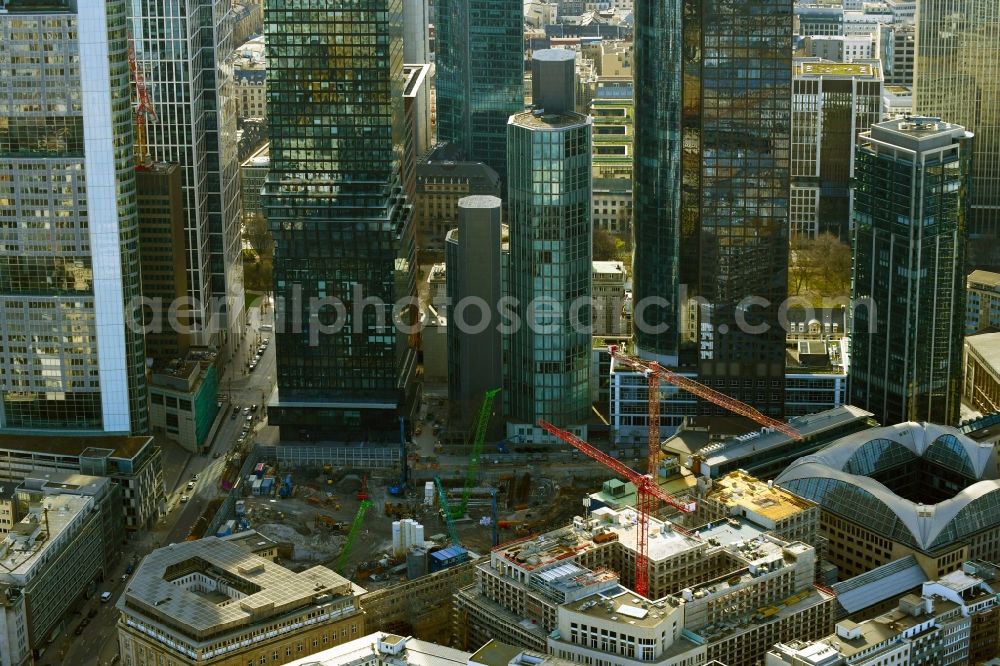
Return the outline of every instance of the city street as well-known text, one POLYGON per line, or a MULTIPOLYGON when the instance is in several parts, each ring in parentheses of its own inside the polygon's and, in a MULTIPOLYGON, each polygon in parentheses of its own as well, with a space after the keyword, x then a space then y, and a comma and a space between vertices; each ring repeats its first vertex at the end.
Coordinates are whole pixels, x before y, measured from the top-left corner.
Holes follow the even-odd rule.
POLYGON ((273 323, 272 310, 262 314, 259 308, 252 308, 248 314, 249 331, 225 371, 220 384, 220 397, 223 401, 222 419, 207 454, 173 455, 179 460, 174 468, 164 461, 164 478, 167 494, 167 513, 152 530, 135 533, 123 550, 121 558, 108 573, 108 578, 80 608, 79 613, 68 616, 60 636, 35 663, 45 665, 68 664, 83 666, 109 666, 118 653, 117 621, 118 615, 115 605, 129 582, 120 580, 130 562, 137 565, 145 554, 168 543, 183 541, 211 500, 222 495, 218 480, 225 466, 227 452, 236 445, 244 426, 251 425, 249 437, 274 444, 277 429, 266 426, 266 403, 274 389, 275 367, 273 332, 260 332, 259 325, 273 323), (260 341, 266 338, 271 340, 254 370, 249 371, 248 362, 255 356, 260 341), (78 637, 73 632, 91 610, 97 612, 78 637), (241 410, 254 404, 259 406, 249 423, 241 410), (103 604, 99 597, 105 590, 112 593, 112 599, 103 604), (196 473, 199 478, 190 492, 186 485, 196 473), (233 407, 238 405, 240 410, 236 418, 232 418, 233 407), (187 502, 180 502, 182 494, 190 497, 187 502))

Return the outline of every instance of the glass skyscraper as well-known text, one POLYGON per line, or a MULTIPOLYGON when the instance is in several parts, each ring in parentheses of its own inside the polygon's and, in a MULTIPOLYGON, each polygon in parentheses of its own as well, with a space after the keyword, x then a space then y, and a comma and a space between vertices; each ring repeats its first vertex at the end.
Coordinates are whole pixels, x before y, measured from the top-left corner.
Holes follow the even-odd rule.
MULTIPOLYGON (((996 238, 1000 233, 1000 76, 1000 4, 995 0, 918 0, 916 13, 917 25, 914 71, 914 112, 919 115, 941 117, 965 127, 976 135, 971 177, 969 235, 996 238)), ((970 246, 973 262, 1000 266, 1000 246, 996 243, 975 243, 970 246)))
POLYGON ((973 139, 963 127, 930 118, 914 118, 880 122, 861 135, 855 159, 855 172, 851 352, 849 376, 850 403, 871 411, 879 422, 888 425, 912 420, 954 425, 959 417, 965 308, 965 254, 967 198, 973 139))
POLYGON ((174 3, 167 0, 131 0, 129 17, 137 64, 141 70, 158 118, 147 123, 148 150, 152 161, 178 163, 182 169, 184 197, 188 311, 193 345, 235 345, 243 332, 244 317, 239 170, 236 133, 236 103, 230 57, 235 47, 232 38, 233 17, 228 0, 174 3))
POLYGON ((508 127, 508 209, 510 256, 506 293, 520 322, 505 342, 504 395, 510 434, 531 437, 539 417, 563 427, 585 424, 590 415, 590 369, 591 337, 586 327, 591 325, 592 233, 590 201, 591 195, 591 119, 571 111, 549 113, 523 112, 511 117, 508 127))
POLYGON ((85 0, 69 1, 0 0, 0 431, 36 431, 137 434, 147 432, 149 425, 140 306, 139 264, 131 99, 127 52, 125 0, 85 0))
POLYGON ((452 143, 463 159, 485 162, 505 179, 507 161, 506 152, 506 129, 508 117, 524 109, 524 59, 523 8, 521 0, 437 0, 436 45, 437 141, 452 143))
POLYGON ((700 380, 775 416, 783 410, 784 334, 776 315, 787 291, 789 167, 793 14, 790 0, 684 0, 667 6, 652 2, 635 3, 635 29, 636 131, 635 135, 634 284, 636 341, 639 353, 668 365, 696 369, 700 380), (688 307, 698 308, 697 335, 685 337, 679 324, 688 307))
POLYGON ((364 0, 329 6, 302 0, 276 0, 267 4, 266 21, 270 169, 264 189, 263 206, 276 243, 274 264, 278 401, 269 408, 269 422, 280 426, 282 440, 398 440, 400 407, 408 404, 416 353, 405 328, 394 326, 394 314, 407 321, 415 315, 410 307, 392 308, 402 298, 416 296, 412 214, 399 181, 403 95, 402 0, 364 0))

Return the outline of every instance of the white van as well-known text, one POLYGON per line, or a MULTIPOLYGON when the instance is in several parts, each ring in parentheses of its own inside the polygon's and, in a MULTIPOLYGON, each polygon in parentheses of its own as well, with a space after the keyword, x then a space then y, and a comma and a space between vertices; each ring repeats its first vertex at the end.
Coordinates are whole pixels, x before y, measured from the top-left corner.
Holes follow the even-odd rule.
POLYGON ((111 598, 113 593, 106 591, 101 594, 100 598, 102 603, 104 602, 108 602, 111 598))

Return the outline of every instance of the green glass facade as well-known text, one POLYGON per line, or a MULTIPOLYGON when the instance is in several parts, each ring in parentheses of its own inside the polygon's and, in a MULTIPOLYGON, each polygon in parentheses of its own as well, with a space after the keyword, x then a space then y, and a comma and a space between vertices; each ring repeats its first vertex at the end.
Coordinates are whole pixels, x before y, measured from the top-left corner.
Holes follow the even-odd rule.
POLYGON ((787 293, 789 167, 792 61, 792 3, 787 0, 684 0, 667 6, 651 2, 635 4, 635 78, 644 84, 636 88, 635 123, 634 285, 636 342, 641 354, 697 371, 700 380, 773 416, 782 415, 784 395, 784 330, 779 326, 778 310, 787 293), (700 298, 698 333, 692 338, 683 337, 679 326, 687 300, 700 298))
POLYGON ((911 122, 897 120, 880 123, 861 136, 855 159, 855 172, 851 352, 849 379, 850 403, 871 411, 880 423, 891 424, 914 420, 954 425, 959 417, 962 367, 967 199, 971 160, 971 135, 960 126, 919 118, 911 122))
POLYGON ((508 127, 508 210, 510 257, 506 292, 520 325, 515 326, 505 345, 504 399, 507 416, 511 421, 535 424, 540 417, 562 427, 586 423, 590 413, 590 346, 592 258, 591 189, 591 119, 576 113, 538 115, 528 112, 511 117, 508 127))
MULTIPOLYGON (((397 411, 407 400, 415 365, 415 352, 393 321, 393 307, 399 299, 415 294, 412 215, 399 181, 399 160, 402 141, 403 68, 401 0, 358 0, 347 5, 323 6, 303 0, 277 0, 267 5, 268 115, 270 130, 270 170, 264 188, 263 207, 275 240, 276 349, 278 401, 269 408, 269 421, 280 426, 282 439, 375 440, 398 437, 397 411)), ((403 309, 402 318, 412 316, 410 309, 403 309)))
POLYGON ((504 179, 506 174, 506 127, 509 116, 524 109, 524 60, 523 9, 521 0, 438 0, 436 10, 436 65, 437 125, 438 141, 452 143, 464 158, 486 163, 504 179))

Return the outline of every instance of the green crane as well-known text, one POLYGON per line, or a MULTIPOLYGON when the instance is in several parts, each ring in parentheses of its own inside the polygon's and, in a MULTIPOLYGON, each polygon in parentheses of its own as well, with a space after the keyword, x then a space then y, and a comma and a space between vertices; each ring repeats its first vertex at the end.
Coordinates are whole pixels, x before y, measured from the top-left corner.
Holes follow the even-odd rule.
POLYGON ((460 545, 456 528, 454 523, 452 510, 448 503, 447 497, 440 478, 436 476, 434 479, 437 489, 442 512, 445 518, 452 545, 456 546, 460 545))
POLYGON ((362 522, 367 511, 372 505, 372 502, 368 500, 363 500, 360 504, 357 512, 355 516, 346 541, 341 553, 336 562, 334 569, 338 574, 342 574, 346 566, 348 558, 355 540, 359 533, 362 522))
POLYGON ((473 433, 471 458, 467 470, 460 506, 455 509, 451 514, 453 518, 461 518, 466 514, 471 489, 476 485, 479 462, 486 435, 487 428, 489 424, 494 397, 502 390, 498 388, 486 391, 475 426, 473 433))

